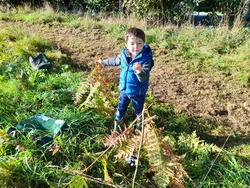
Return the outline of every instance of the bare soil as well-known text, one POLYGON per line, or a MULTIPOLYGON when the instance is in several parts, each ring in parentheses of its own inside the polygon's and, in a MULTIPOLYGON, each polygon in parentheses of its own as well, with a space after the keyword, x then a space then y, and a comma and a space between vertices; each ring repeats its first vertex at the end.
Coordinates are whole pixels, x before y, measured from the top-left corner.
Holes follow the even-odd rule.
MULTIPOLYGON (((218 126, 216 135, 225 136, 234 133, 239 140, 246 142, 250 141, 249 135, 250 131, 250 92, 249 88, 243 86, 233 79, 233 77, 221 72, 208 73, 204 72, 195 73, 189 70, 183 60, 169 56, 169 51, 156 45, 151 45, 154 52, 155 65, 151 73, 151 83, 149 91, 159 102, 171 105, 180 111, 195 119, 199 119, 205 122, 213 122, 218 126)), ((31 24, 16 22, 16 23, 0 20, 0 27, 4 27, 14 25, 22 28, 25 32, 41 36, 54 44, 64 53, 70 57, 66 63, 69 63, 78 69, 87 70, 92 66, 97 53, 102 58, 112 57, 120 53, 120 49, 116 44, 118 40, 107 36, 107 33, 101 29, 91 28, 86 29, 80 28, 72 28, 46 24, 31 24)), ((116 69, 117 77, 120 71, 116 69)), ((208 132, 207 136, 214 134, 208 132)), ((213 128, 207 128, 209 132, 213 128)), ((212 137, 215 139, 218 137, 212 137)))

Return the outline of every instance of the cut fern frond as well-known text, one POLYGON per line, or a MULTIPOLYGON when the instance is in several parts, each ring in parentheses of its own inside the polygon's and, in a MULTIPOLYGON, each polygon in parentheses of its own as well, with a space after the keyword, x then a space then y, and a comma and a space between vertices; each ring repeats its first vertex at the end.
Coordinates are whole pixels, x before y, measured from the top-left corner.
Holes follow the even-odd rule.
POLYGON ((77 105, 79 110, 81 110, 91 108, 98 109, 101 114, 108 115, 112 114, 114 112, 114 108, 112 104, 114 98, 118 98, 116 96, 118 92, 114 92, 114 88, 116 88, 113 83, 117 84, 117 79, 114 74, 111 73, 113 72, 109 72, 102 67, 97 61, 98 58, 96 58, 95 66, 93 70, 91 72, 86 80, 82 81, 79 85, 76 93, 74 97, 74 104, 77 105))

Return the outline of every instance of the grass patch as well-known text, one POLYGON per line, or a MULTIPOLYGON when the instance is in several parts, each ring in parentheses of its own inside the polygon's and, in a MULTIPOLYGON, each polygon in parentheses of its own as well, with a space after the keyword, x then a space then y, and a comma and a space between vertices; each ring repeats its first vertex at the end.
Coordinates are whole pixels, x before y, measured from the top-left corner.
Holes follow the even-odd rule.
MULTIPOLYGON (((108 152, 85 174, 82 170, 89 166, 106 149, 103 143, 105 137, 113 126, 113 111, 108 115, 103 115, 103 112, 96 107, 80 110, 72 103, 79 84, 83 78, 87 78, 88 74, 83 72, 77 72, 69 65, 60 63, 68 56, 41 37, 28 35, 18 28, 13 27, 0 29, 0 129, 0 182, 7 187, 28 187, 33 186, 56 187, 75 186, 96 187, 101 185, 94 180, 103 180, 108 171, 114 184, 129 188, 135 170, 129 167, 126 162, 115 158, 117 150, 113 149, 108 152), (12 137, 6 133, 9 128, 16 125, 21 121, 34 115, 43 113, 53 118, 66 120, 67 125, 51 144, 51 150, 46 146, 39 147, 32 136, 23 135, 17 138, 12 137), (53 63, 54 69, 34 71, 28 63, 28 56, 44 52, 53 63), (60 148, 57 152, 56 147, 60 148)), ((226 150, 215 145, 207 143, 199 137, 195 130, 207 132, 208 127, 216 127, 216 125, 195 120, 183 114, 179 113, 171 106, 155 104, 149 111, 151 115, 156 115, 156 126, 164 128, 163 137, 171 146, 176 154, 183 157, 181 162, 196 185, 203 187, 243 187, 250 184, 249 173, 249 145, 241 145, 226 150)), ((155 44, 173 50, 170 55, 184 58, 191 70, 197 71, 196 61, 203 64, 199 70, 214 72, 214 70, 221 71, 228 71, 244 83, 249 82, 249 70, 247 66, 249 55, 248 51, 249 45, 249 30, 227 31, 218 29, 192 28, 187 27, 177 31, 163 28, 153 28, 146 31, 148 35, 148 43, 155 44)), ((23 12, 19 11, 15 12, 0 13, 1 19, 10 19, 25 22, 37 22, 55 24, 72 27, 79 27, 104 29, 119 41, 123 40, 122 32, 127 29, 129 25, 116 23, 107 29, 103 21, 94 21, 89 18, 84 19, 60 13, 42 12, 23 12)), ((153 185, 146 152, 142 151, 142 156, 137 183, 143 185, 153 185)), ((150 95, 146 101, 150 104, 153 100, 150 95)), ((189 181, 186 181, 186 187, 192 187, 189 181)), ((107 186, 107 182, 102 181, 103 184, 107 186)))

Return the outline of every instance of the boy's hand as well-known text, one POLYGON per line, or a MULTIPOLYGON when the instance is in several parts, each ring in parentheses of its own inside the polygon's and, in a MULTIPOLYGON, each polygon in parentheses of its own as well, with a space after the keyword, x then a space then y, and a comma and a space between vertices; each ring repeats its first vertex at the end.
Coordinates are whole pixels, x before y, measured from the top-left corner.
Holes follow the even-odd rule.
POLYGON ((97 61, 100 65, 104 66, 103 63, 104 62, 100 59, 97 60, 97 61))
POLYGON ((141 64, 137 62, 138 63, 135 63, 134 67, 133 65, 133 69, 137 74, 141 73, 142 69, 142 68, 141 64))

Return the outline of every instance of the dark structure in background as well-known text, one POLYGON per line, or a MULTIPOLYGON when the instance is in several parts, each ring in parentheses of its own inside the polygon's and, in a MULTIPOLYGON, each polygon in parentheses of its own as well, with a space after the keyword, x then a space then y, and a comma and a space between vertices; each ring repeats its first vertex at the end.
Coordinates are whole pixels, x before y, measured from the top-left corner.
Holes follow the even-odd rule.
POLYGON ((197 12, 199 13, 193 13, 192 16, 192 23, 196 26, 200 25, 207 26, 218 26, 220 22, 221 22, 223 18, 223 14, 209 13, 201 13, 197 12))

